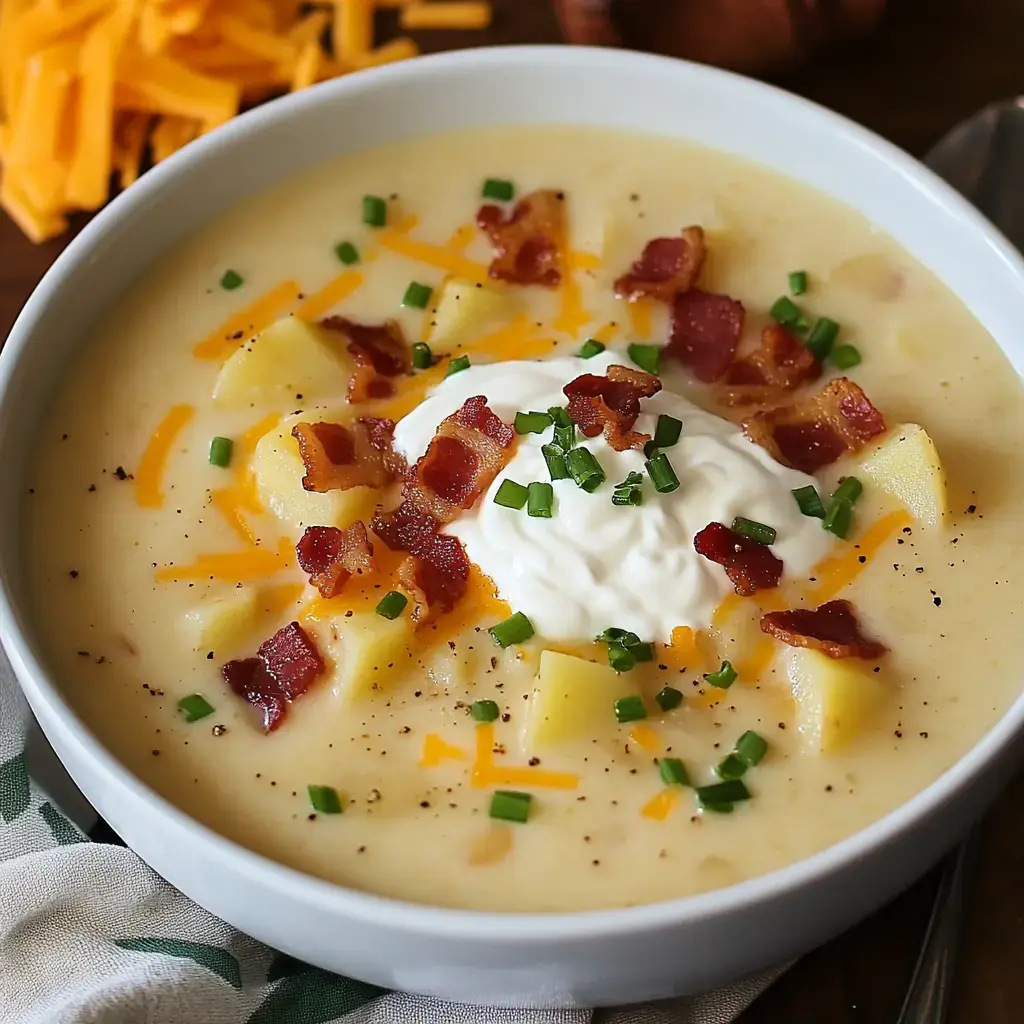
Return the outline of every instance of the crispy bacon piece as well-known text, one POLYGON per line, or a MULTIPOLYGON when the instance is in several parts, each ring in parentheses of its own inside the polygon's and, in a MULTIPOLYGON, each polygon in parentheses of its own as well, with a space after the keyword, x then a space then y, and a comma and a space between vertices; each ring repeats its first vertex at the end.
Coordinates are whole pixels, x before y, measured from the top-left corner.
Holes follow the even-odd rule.
POLYGON ((398 579, 413 598, 418 620, 424 610, 447 612, 453 608, 465 592, 469 577, 471 564, 461 541, 453 536, 436 533, 429 540, 402 562, 398 572, 398 579))
POLYGON ((231 689, 261 713, 264 732, 270 732, 281 723, 289 703, 306 692, 311 684, 324 670, 324 663, 313 641, 298 623, 293 620, 260 645, 256 657, 229 661, 222 666, 222 676, 231 689))
POLYGON ((390 379, 412 372, 411 350, 405 340, 399 323, 392 319, 379 324, 364 324, 339 316, 332 316, 319 321, 322 328, 342 335, 347 341, 347 350, 358 367, 349 380, 347 396, 349 402, 355 403, 392 396, 395 387, 390 379))
POLYGON ((762 589, 770 589, 779 586, 784 563, 774 555, 769 547, 749 539, 718 522, 712 522, 694 537, 694 547, 699 554, 723 566, 737 593, 742 596, 749 596, 762 589))
POLYGON ((820 378, 822 366, 801 339, 780 324, 772 323, 764 327, 759 348, 750 354, 734 362, 726 374, 721 400, 727 405, 770 404, 780 399, 782 392, 793 390, 805 383, 820 378))
POLYGON ((618 451, 642 447, 652 436, 631 430, 640 412, 640 399, 653 396, 661 390, 662 384, 659 377, 619 365, 611 365, 606 376, 584 374, 565 385, 563 391, 569 400, 567 410, 569 416, 585 436, 594 437, 603 432, 610 445, 618 451))
POLYGON ((888 648, 880 642, 863 636, 852 604, 845 600, 832 600, 814 610, 804 608, 771 612, 764 615, 760 621, 761 630, 792 646, 816 649, 834 659, 853 657, 876 659, 887 653, 888 648))
POLYGON ((490 277, 522 285, 538 285, 554 289, 560 284, 562 277, 562 262, 561 243, 565 236, 564 192, 552 190, 538 190, 523 197, 516 203, 508 218, 504 218, 502 209, 495 205, 485 205, 477 212, 477 224, 491 239, 496 252, 489 269, 490 277))
POLYGON ((351 576, 373 571, 375 564, 373 558, 373 548, 363 523, 357 521, 344 530, 331 526, 312 526, 307 528, 296 546, 297 560, 302 571, 308 574, 311 582, 324 598, 332 598, 340 593, 351 576))
POLYGON ((392 482, 404 470, 404 460, 392 450, 394 422, 388 419, 364 417, 356 420, 350 428, 332 422, 300 423, 293 426, 292 435, 296 438, 306 471, 302 481, 303 486, 307 491, 324 492, 334 489, 348 489, 359 486, 380 487, 392 482))
POLYGON ((671 337, 666 351, 692 370, 695 377, 702 382, 711 383, 721 378, 732 364, 744 325, 745 311, 742 303, 727 296, 692 288, 676 295, 673 301, 671 337))
POLYGON ((769 451, 778 462, 808 473, 813 473, 849 452, 855 451, 886 430, 884 418, 858 385, 843 377, 832 380, 818 393, 789 406, 757 412, 741 424, 749 439, 769 451))
POLYGON ((688 291, 696 283, 705 259, 706 251, 704 232, 698 225, 684 228, 680 236, 654 239, 647 243, 640 258, 633 263, 630 271, 617 279, 613 286, 618 297, 633 301, 641 297, 647 297, 670 303, 677 293, 688 291))

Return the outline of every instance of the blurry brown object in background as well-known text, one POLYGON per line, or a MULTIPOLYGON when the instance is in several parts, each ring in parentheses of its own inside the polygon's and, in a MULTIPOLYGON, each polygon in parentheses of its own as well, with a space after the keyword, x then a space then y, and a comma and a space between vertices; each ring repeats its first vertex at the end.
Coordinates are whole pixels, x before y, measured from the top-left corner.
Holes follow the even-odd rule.
POLYGON ((766 72, 790 67, 835 44, 857 38, 872 29, 883 14, 888 0, 553 0, 565 36, 571 43, 625 47, 656 52, 746 72, 766 72))

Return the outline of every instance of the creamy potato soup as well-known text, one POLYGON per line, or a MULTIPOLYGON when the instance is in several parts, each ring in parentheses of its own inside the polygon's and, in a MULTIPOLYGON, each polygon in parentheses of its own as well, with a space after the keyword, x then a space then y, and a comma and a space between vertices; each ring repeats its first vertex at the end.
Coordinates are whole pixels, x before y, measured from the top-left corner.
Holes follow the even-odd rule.
POLYGON ((561 911, 627 906, 715 889, 778 868, 849 836, 914 795, 964 755, 1020 691, 1024 633, 1013 620, 1021 599, 1024 404, 1018 379, 990 337, 931 274, 861 217, 806 187, 725 155, 653 138, 564 128, 499 130, 426 138, 346 158, 238 205, 154 267, 117 305, 69 372, 40 435, 27 507, 37 623, 56 676, 87 725, 141 780, 209 827, 284 864, 353 887, 429 904, 497 910, 561 911))

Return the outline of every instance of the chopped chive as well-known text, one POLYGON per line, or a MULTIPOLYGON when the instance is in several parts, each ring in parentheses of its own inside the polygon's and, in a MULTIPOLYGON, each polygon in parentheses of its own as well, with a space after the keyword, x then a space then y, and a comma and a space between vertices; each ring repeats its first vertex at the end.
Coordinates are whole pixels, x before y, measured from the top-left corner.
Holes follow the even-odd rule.
POLYGON ((695 793, 702 807, 713 809, 710 805, 729 804, 750 799, 750 794, 745 784, 739 779, 728 780, 696 788, 695 793))
POLYGON ((729 802, 706 802, 702 801, 700 805, 703 810, 718 813, 728 814, 734 812, 734 804, 729 802))
POLYGON ((359 253, 356 247, 350 242, 344 241, 335 246, 334 251, 339 261, 345 265, 350 266, 358 263, 360 259, 359 253))
POLYGON ((762 545, 770 545, 775 542, 777 535, 775 528, 759 522, 738 516, 733 519, 732 530, 762 545))
POLYGON ((656 694, 655 699, 658 704, 663 711, 671 711, 678 707, 683 703, 684 695, 680 690, 670 686, 666 686, 656 694))
POLYGON ((635 633, 616 627, 609 627, 596 637, 597 642, 616 643, 620 643, 624 646, 631 646, 640 643, 640 639, 635 633))
POLYGON ((619 643, 612 643, 608 645, 607 655, 609 664, 616 672, 620 673, 630 671, 635 667, 637 660, 632 651, 619 643))
POLYGON ((637 662, 649 662, 653 660, 654 654, 653 644, 646 642, 639 642, 628 647, 629 652, 633 655, 637 662))
POLYGON ((201 694, 196 693, 181 698, 177 703, 178 709, 182 712, 187 723, 192 723, 213 714, 215 709, 201 694))
POLYGON ((563 452, 554 445, 542 445, 541 451, 548 469, 551 480, 554 481, 569 478, 569 473, 567 469, 563 452))
POLYGON ((824 518, 826 513, 820 496, 813 485, 807 485, 791 491, 802 514, 809 517, 824 518))
POLYGON ((680 486, 679 480, 668 458, 664 453, 660 451, 646 461, 645 466, 655 488, 660 493, 671 493, 680 486))
POLYGON ((614 506, 621 507, 637 507, 643 505, 643 497, 641 489, 631 488, 614 490, 611 501, 614 506))
POLYGON ((494 819, 519 823, 526 823, 528 819, 532 798, 531 794, 522 792, 512 791, 496 790, 492 795, 489 811, 489 816, 494 819))
POLYGON ((489 178, 484 181, 481 192, 483 198, 506 202, 511 200, 514 195, 514 186, 512 182, 504 179, 497 179, 489 178))
POLYGON ((553 443, 564 452, 568 452, 576 447, 577 439, 575 424, 571 423, 567 426, 559 425, 555 425, 553 433, 553 443))
POLYGON ((632 470, 623 481, 615 485, 616 489, 641 487, 643 482, 643 477, 641 473, 632 470))
POLYGON ((579 487, 589 493, 597 489, 606 479, 604 472, 594 455, 587 448, 579 447, 568 451, 565 456, 566 465, 570 475, 579 487))
POLYGON ((805 332, 809 326, 807 319, 797 305, 788 296, 780 296, 770 309, 770 316, 777 322, 799 333, 805 332))
POLYGON ((425 309, 429 302, 433 291, 432 287, 415 281, 411 281, 404 293, 401 301, 401 305, 406 308, 425 309))
POLYGON ((666 448, 674 446, 680 438, 683 426, 682 422, 674 417, 662 414, 658 418, 653 438, 653 445, 657 448, 666 448))
POLYGON ((469 356, 463 355, 449 361, 447 370, 445 374, 445 378, 449 377, 457 373, 468 369, 470 365, 470 361, 469 356))
POLYGON ((528 515, 532 517, 547 518, 552 518, 553 496, 553 489, 551 483, 534 481, 528 485, 528 515))
POLYGON ((751 767, 757 765, 763 758, 768 749, 768 744, 766 740, 753 730, 747 730, 737 741, 734 751, 735 755, 751 767))
POLYGON ((714 672, 706 674, 703 677, 709 684, 718 688, 727 689, 734 683, 737 677, 737 673, 729 660, 723 661, 720 669, 714 672))
POLYGON ((646 459, 652 459, 659 451, 658 446, 653 438, 644 444, 643 449, 643 453, 646 459))
POLYGON ((565 407, 550 407, 547 411, 552 421, 556 427, 569 427, 574 425, 565 407))
POLYGON ((500 714, 499 707, 495 701, 488 699, 481 699, 473 702, 470 709, 472 718, 477 722, 488 723, 497 720, 500 714))
POLYGON ((414 368, 420 370, 425 370, 430 368, 433 364, 433 355, 429 345, 423 342, 415 342, 412 347, 412 360, 414 368))
POLYGON ((339 814, 344 811, 338 794, 335 788, 330 786, 312 784, 307 786, 308 797, 311 805, 316 812, 326 814, 339 814))
POLYGON ((641 697, 636 694, 618 699, 614 703, 614 712, 618 723, 626 723, 643 719, 648 716, 641 697))
POLYGON ((531 622, 527 616, 520 612, 516 612, 508 618, 489 628, 488 632, 498 645, 503 648, 524 642, 534 636, 534 629, 531 622))
POLYGON ((841 539, 845 539, 851 526, 853 505, 849 502, 845 501, 832 501, 822 523, 823 529, 841 539))
POLYGON ((668 785, 688 786, 691 784, 687 770, 681 759, 670 757, 659 759, 659 771, 662 781, 668 785))
POLYGON ((591 338, 584 342, 579 351, 579 357, 586 359, 592 358, 605 350, 605 344, 595 339, 591 338))
POLYGON ((848 476, 843 478, 831 497, 831 501, 845 501, 852 504, 856 502, 863 490, 863 486, 857 477, 852 476, 848 476))
POLYGON ((233 443, 232 439, 220 436, 215 436, 211 441, 209 451, 209 463, 222 468, 227 468, 230 464, 233 452, 233 443))
POLYGON ((628 346, 627 351, 630 359, 643 370, 654 375, 658 375, 660 371, 660 364, 661 348, 657 346, 632 343, 628 346))
POLYGON ((510 479, 503 480, 496 493, 493 502, 504 507, 519 510, 526 505, 529 495, 528 488, 510 479))
POLYGON ((549 413, 532 411, 530 412, 517 412, 514 419, 514 428, 516 433, 520 435, 531 433, 542 433, 552 425, 552 419, 549 413))
POLYGON ((387 206, 385 200, 377 196, 371 195, 365 195, 362 200, 362 219, 364 224, 373 227, 384 227, 387 219, 387 206))
POLYGON ((844 370, 849 369, 860 364, 862 360, 862 356, 858 348, 852 345, 847 344, 834 347, 829 354, 829 359, 831 363, 839 369, 844 370))
POLYGON ((808 279, 806 271, 799 270, 790 272, 788 276, 789 285, 789 289, 792 295, 797 296, 804 294, 807 290, 808 279))
POLYGON ((378 615, 390 620, 394 620, 400 616, 408 604, 408 598, 400 592, 396 591, 389 591, 378 603, 375 610, 378 615))
POLYGON ((229 268, 222 276, 220 280, 220 285, 223 290, 234 290, 240 287, 244 283, 244 279, 235 271, 229 268))
POLYGON ((823 362, 831 350, 840 330, 840 326, 836 321, 826 317, 821 317, 816 322, 805 344, 819 362, 823 362))
POLYGON ((746 772, 748 768, 748 764, 734 753, 730 753, 717 765, 715 771, 724 780, 731 780, 740 779, 746 772))

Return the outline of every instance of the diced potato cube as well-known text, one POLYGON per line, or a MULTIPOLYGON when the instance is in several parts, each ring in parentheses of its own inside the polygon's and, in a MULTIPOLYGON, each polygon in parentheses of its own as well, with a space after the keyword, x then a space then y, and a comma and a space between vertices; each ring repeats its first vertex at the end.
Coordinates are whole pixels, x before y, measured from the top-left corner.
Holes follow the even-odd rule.
POLYGON ((345 527, 371 514, 377 500, 376 492, 366 487, 320 492, 306 491, 302 484, 305 469, 292 428, 299 422, 333 421, 334 417, 310 411, 288 417, 275 429, 263 436, 257 444, 253 456, 252 465, 259 501, 293 531, 300 532, 307 526, 317 525, 345 527))
POLYGON ((833 659, 817 650, 793 647, 788 653, 788 673, 797 707, 798 728, 808 751, 815 754, 830 753, 850 742, 863 732, 885 700, 885 684, 868 663, 856 658, 833 659))
POLYGON ((934 442, 921 426, 912 423, 899 425, 875 448, 860 458, 861 473, 870 481, 903 504, 918 521, 933 527, 941 526, 947 511, 947 479, 934 442))
POLYGON ((340 342, 318 327, 289 316, 278 320, 236 351, 224 364, 214 386, 213 398, 223 404, 244 405, 288 397, 292 402, 298 393, 305 399, 344 394, 353 368, 340 342))
POLYGON ((244 640, 254 626, 257 614, 257 592, 253 587, 231 588, 223 594, 211 594, 205 597, 184 614, 186 632, 194 650, 220 652, 231 649, 244 640))
POLYGON ((562 741, 592 738, 615 728, 614 702, 620 698, 637 694, 638 690, 628 674, 618 674, 608 665, 591 662, 581 658, 549 650, 541 652, 539 671, 529 705, 524 737, 528 749, 562 741))
POLYGON ((435 325, 431 338, 431 345, 436 348, 453 347, 472 348, 474 341, 511 319, 518 310, 518 301, 515 295, 509 291, 499 291, 485 287, 478 287, 473 283, 452 279, 444 287, 433 316, 435 325))
POLYGON ((333 616, 326 621, 327 651, 335 665, 331 681, 335 695, 346 703, 369 696, 374 691, 387 689, 397 675, 410 670, 415 664, 413 648, 413 624, 410 615, 404 614, 392 620, 372 612, 333 616))

